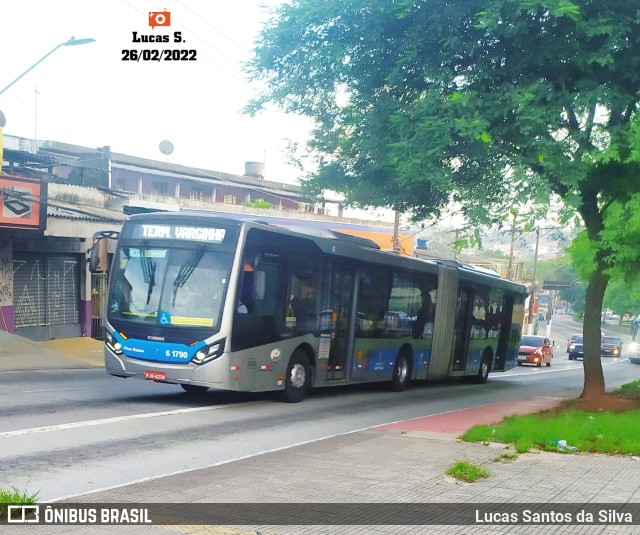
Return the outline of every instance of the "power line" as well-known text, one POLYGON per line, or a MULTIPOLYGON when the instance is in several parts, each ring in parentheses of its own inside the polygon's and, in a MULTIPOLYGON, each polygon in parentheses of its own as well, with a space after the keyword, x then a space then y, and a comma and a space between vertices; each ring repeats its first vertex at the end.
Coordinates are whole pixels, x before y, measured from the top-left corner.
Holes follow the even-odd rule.
POLYGON ((214 26, 207 20, 206 20, 189 8, 183 4, 180 0, 175 1, 185 9, 190 12, 201 20, 215 31, 225 38, 230 42, 235 45, 241 50, 246 53, 250 53, 250 51, 246 49, 241 45, 214 26))

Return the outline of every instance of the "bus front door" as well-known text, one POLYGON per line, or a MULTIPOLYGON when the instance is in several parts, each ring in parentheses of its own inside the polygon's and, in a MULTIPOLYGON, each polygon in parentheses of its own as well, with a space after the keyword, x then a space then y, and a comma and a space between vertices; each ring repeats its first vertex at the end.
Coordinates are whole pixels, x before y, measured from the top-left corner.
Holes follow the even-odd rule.
POLYGON ((350 357, 352 353, 353 343, 352 331, 350 318, 352 310, 354 277, 353 270, 346 267, 334 266, 331 278, 331 287, 329 308, 332 314, 330 323, 331 341, 327 370, 327 380, 337 380, 349 378, 349 365, 351 361, 350 357))

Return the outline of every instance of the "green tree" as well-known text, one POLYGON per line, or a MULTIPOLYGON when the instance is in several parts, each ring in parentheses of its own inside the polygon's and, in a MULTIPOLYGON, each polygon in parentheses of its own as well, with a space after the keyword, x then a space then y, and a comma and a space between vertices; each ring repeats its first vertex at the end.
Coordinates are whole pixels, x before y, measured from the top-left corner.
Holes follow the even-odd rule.
POLYGON ((317 121, 308 148, 318 156, 318 172, 305 182, 310 191, 341 190, 350 202, 415 210, 418 217, 434 216, 451 200, 461 202, 466 216, 477 225, 499 222, 501 214, 525 202, 542 205, 558 197, 570 214, 577 214, 585 230, 590 270, 586 268, 584 398, 604 395, 604 380, 599 356, 600 310, 609 279, 630 272, 630 263, 637 264, 640 247, 631 252, 621 241, 620 215, 629 212, 640 189, 640 123, 637 118, 640 84, 640 0, 462 0, 370 0, 330 1, 294 0, 278 8, 260 35, 249 69, 255 79, 265 82, 265 91, 247 108, 255 112, 267 101, 317 121))
POLYGON ((254 208, 265 209, 270 209, 274 208, 273 205, 261 198, 258 198, 258 199, 247 201, 242 204, 245 206, 254 208))
POLYGON ((636 316, 640 311, 640 288, 635 284, 630 284, 620 280, 616 280, 611 282, 608 286, 603 301, 603 307, 611 309, 614 313, 619 315, 622 321, 625 314, 636 316))

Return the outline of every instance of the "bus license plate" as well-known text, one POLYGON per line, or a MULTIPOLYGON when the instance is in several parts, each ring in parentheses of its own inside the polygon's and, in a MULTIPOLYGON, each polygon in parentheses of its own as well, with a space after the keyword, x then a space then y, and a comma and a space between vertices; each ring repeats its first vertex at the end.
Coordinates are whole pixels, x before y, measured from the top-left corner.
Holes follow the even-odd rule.
POLYGON ((145 379, 149 380, 166 382, 166 373, 164 372, 159 372, 155 371, 145 370, 144 375, 145 379))

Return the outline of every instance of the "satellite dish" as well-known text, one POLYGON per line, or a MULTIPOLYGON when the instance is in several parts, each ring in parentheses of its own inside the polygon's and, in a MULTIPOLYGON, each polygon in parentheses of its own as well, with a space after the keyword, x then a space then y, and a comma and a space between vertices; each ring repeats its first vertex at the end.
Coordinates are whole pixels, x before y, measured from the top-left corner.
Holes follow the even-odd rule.
POLYGON ((174 148, 173 144, 169 141, 167 140, 163 140, 159 145, 160 152, 167 156, 171 154, 173 152, 174 148))

